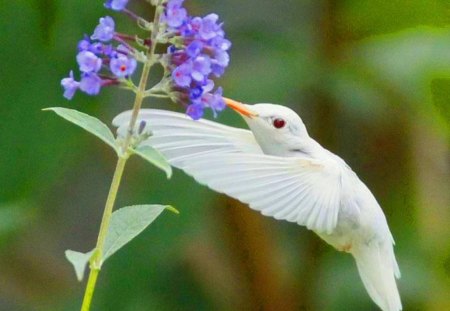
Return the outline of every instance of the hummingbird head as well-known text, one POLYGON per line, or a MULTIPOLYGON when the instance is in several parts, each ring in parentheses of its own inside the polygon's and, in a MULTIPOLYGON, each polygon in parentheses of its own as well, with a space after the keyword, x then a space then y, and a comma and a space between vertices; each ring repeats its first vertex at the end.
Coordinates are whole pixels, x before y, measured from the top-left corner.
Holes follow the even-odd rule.
POLYGON ((229 107, 241 114, 251 130, 262 149, 267 154, 286 156, 300 152, 307 153, 309 143, 310 139, 305 126, 300 117, 294 111, 287 107, 279 105, 264 103, 250 105, 241 103, 225 98, 224 100, 229 107))

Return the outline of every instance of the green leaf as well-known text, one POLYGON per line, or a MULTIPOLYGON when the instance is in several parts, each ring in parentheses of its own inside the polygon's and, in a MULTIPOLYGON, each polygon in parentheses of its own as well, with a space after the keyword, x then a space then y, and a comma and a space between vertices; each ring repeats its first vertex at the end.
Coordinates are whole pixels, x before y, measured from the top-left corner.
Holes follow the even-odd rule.
POLYGON ((87 114, 80 112, 76 110, 58 107, 53 107, 42 109, 45 111, 53 111, 60 116, 65 119, 75 124, 96 136, 112 147, 119 155, 120 151, 116 144, 114 136, 108 127, 102 122, 98 119, 87 114))
POLYGON ((165 172, 169 179, 172 175, 172 169, 170 165, 163 155, 157 150, 150 146, 142 146, 135 149, 131 149, 131 151, 151 163, 165 172))
POLYGON ((83 253, 75 251, 69 250, 65 250, 65 255, 68 261, 73 265, 78 281, 82 281, 86 267, 90 260, 93 254, 95 249, 87 253, 83 253))
POLYGON ((133 206, 124 207, 114 212, 112 216, 103 251, 102 262, 103 262, 138 235, 158 217, 165 209, 174 209, 170 206, 158 205, 135 205, 133 206))

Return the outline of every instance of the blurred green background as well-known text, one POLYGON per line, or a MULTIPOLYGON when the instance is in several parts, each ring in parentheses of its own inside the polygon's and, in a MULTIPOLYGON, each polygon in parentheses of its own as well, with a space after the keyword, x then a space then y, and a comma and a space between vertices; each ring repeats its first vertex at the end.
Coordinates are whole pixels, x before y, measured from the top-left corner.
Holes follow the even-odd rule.
MULTIPOLYGON (((405 310, 450 311, 450 124, 450 4, 448 0, 297 0, 275 1, 251 0, 188 0, 187 5, 194 15, 218 12, 233 43, 231 66, 221 83, 227 96, 246 102, 271 102, 291 106, 301 115, 311 135, 324 146, 344 158, 377 197, 384 210, 397 243, 396 252, 402 272, 399 286, 405 310)), ((64 249, 88 251, 94 246, 103 207, 115 163, 114 152, 88 134, 49 113, 41 112, 41 108, 52 106, 71 107, 97 116, 109 124, 114 115, 131 107, 132 95, 113 89, 106 89, 95 99, 78 93, 72 102, 64 100, 59 82, 75 65, 76 44, 84 33, 91 33, 101 15, 119 15, 104 9, 100 0, 17 0, 0 2, 0 31, 2 42, 0 55, 0 310, 79 310, 85 285, 76 281, 74 271, 64 257, 64 249)), ((172 204, 182 212, 179 216, 166 212, 141 235, 112 258, 103 268, 94 299, 93 310, 378 310, 365 292, 351 256, 333 250, 312 233, 297 225, 266 218, 235 201, 214 193, 177 170, 169 182, 162 173, 138 159, 131 159, 116 206, 144 203, 172 204)), ((246 126, 232 111, 225 111, 217 121, 237 126, 246 126)), ((147 17, 153 13, 144 1, 132 0, 131 8, 147 17)), ((121 16, 118 29, 133 32, 133 24, 121 16)), ((180 108, 168 102, 146 102, 147 107, 180 108)))

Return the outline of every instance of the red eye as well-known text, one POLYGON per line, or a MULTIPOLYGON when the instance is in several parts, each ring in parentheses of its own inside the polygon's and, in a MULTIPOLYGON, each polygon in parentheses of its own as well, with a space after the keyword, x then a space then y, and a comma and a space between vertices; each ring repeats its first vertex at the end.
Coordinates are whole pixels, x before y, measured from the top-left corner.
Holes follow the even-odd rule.
POLYGON ((278 129, 279 129, 283 128, 286 124, 286 121, 280 118, 277 118, 273 120, 273 126, 278 129))

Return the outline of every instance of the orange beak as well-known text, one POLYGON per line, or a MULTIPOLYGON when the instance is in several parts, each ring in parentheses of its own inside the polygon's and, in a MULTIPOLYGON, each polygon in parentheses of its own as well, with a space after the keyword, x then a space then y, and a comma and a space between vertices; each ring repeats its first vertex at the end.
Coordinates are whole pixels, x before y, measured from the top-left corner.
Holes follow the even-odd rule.
POLYGON ((253 117, 258 116, 258 114, 256 112, 252 111, 248 108, 242 103, 228 98, 223 97, 224 102, 225 100, 226 105, 244 116, 252 118, 253 117))

